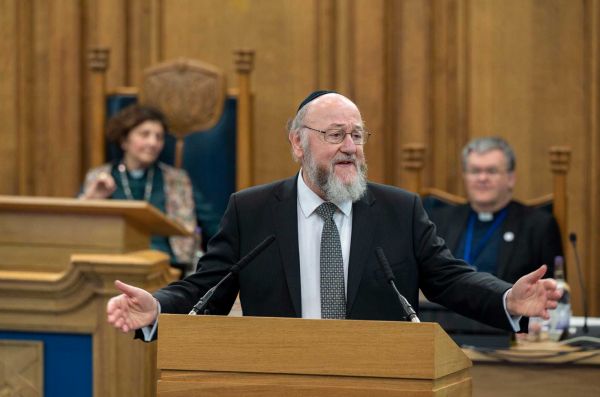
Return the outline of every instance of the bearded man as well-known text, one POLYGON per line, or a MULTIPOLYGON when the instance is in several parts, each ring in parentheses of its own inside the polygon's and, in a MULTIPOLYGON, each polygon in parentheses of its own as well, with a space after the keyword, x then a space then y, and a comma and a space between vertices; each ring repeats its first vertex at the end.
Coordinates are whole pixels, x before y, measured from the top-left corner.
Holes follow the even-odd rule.
POLYGON ((188 313, 194 304, 226 275, 236 263, 269 236, 275 236, 275 240, 246 266, 222 283, 213 295, 208 308, 211 314, 228 314, 239 291, 243 315, 266 316, 384 320, 403 320, 407 316, 399 307, 396 297, 379 265, 376 250, 382 251, 390 263, 399 290, 416 309, 418 302, 418 288, 430 299, 496 327, 518 330, 518 316, 548 316, 548 309, 555 307, 560 294, 553 279, 543 279, 544 265, 512 285, 487 274, 475 272, 462 261, 453 257, 427 217, 417 196, 397 188, 367 182, 364 148, 369 136, 357 106, 346 97, 331 91, 318 91, 311 94, 301 103, 288 131, 293 156, 301 165, 301 171, 292 178, 248 189, 232 195, 219 231, 209 243, 207 252, 200 260, 197 272, 150 295, 146 291, 117 281, 116 286, 124 293, 111 299, 107 306, 108 322, 124 332, 144 327, 146 341, 155 333, 147 327, 155 322, 158 313, 188 313))

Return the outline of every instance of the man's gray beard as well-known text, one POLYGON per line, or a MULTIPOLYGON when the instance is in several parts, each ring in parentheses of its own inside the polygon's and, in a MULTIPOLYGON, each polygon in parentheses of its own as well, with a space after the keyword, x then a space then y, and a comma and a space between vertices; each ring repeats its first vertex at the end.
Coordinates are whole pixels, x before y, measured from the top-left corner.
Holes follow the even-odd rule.
POLYGON ((303 165, 309 179, 314 184, 323 192, 325 200, 338 204, 349 200, 353 202, 357 201, 365 194, 367 185, 367 166, 364 162, 357 166, 357 176, 355 180, 348 184, 343 183, 335 174, 333 165, 336 161, 345 160, 351 160, 359 163, 355 156, 349 156, 339 155, 334 158, 330 164, 328 169, 323 169, 318 166, 314 160, 310 151, 305 148, 305 161, 303 165))

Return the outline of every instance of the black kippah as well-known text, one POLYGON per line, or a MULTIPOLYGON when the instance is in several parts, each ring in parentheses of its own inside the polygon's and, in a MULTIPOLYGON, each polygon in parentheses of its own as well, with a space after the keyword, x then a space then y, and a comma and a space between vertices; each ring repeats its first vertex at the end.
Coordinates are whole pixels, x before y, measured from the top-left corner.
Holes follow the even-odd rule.
POLYGON ((306 97, 300 104, 297 111, 298 111, 307 104, 312 101, 321 96, 332 93, 337 94, 337 92, 336 91, 326 90, 319 90, 313 92, 306 97))

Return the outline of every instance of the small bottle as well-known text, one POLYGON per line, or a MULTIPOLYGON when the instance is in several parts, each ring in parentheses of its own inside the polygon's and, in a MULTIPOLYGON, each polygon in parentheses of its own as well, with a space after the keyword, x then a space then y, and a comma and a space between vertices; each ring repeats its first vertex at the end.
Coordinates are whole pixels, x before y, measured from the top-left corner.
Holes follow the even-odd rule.
POLYGON ((549 330, 548 328, 549 339, 556 341, 568 338, 569 327, 570 325, 570 320, 572 313, 570 301, 570 288, 565 279, 564 272, 564 260, 562 256, 556 256, 554 264, 555 279, 557 283, 557 288, 563 290, 563 294, 556 309, 550 311, 549 330))

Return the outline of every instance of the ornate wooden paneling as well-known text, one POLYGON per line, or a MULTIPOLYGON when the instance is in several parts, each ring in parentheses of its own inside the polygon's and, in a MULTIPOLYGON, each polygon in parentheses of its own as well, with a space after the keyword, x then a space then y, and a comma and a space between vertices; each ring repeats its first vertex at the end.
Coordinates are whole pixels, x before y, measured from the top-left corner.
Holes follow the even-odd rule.
POLYGON ((600 257, 600 200, 597 199, 600 195, 600 0, 590 0, 585 3, 583 27, 585 40, 584 57, 586 61, 584 68, 587 77, 584 86, 586 98, 585 112, 586 132, 585 137, 586 143, 587 164, 584 168, 589 176, 584 186, 576 194, 584 198, 586 205, 585 215, 586 223, 582 230, 583 234, 589 236, 586 245, 580 245, 587 254, 583 265, 590 313, 600 316, 600 267, 597 262, 600 257))
POLYGON ((34 28, 33 40, 34 44, 33 71, 34 87, 28 99, 34 103, 33 120, 33 129, 30 135, 34 184, 34 194, 55 196, 70 192, 75 193, 80 183, 79 170, 80 166, 81 90, 81 32, 80 3, 68 1, 45 2, 35 0, 32 21, 34 28))
POLYGON ((33 178, 32 156, 33 148, 31 137, 33 131, 32 122, 33 106, 31 106, 33 90, 32 60, 34 48, 32 44, 33 40, 32 7, 31 1, 20 2, 16 1, 3 1, 0 5, 1 10, 0 14, 2 34, 0 38, 0 45, 4 54, 1 58, 0 63, 2 69, 0 81, 0 115, 5 123, 1 133, 2 140, 0 162, 0 177, 4 181, 0 187, 1 193, 14 193, 27 194, 33 192, 34 183, 33 178))
POLYGON ((80 182, 81 102, 80 3, 65 1, 50 2, 29 0, 25 1, 3 1, 1 13, 3 34, 0 42, 5 51, 2 60, 1 106, 4 118, 9 124, 1 132, 3 144, 0 176, 7 182, 2 184, 2 193, 49 195, 73 194, 80 182))
POLYGON ((19 50, 19 7, 18 0, 0 2, 0 53, 4 54, 0 59, 0 97, 0 117, 3 121, 2 144, 0 148, 0 178, 3 182, 0 186, 0 194, 14 193, 19 191, 19 175, 16 171, 19 157, 20 110, 17 102, 20 81, 18 77, 21 52, 19 50))
MULTIPOLYGON (((546 191, 550 180, 544 155, 549 145, 571 144, 574 153, 581 153, 584 147, 584 93, 583 54, 585 39, 581 26, 584 16, 584 2, 558 0, 545 2, 524 1, 475 1, 469 3, 469 92, 469 136, 493 134, 507 138, 515 148, 518 161, 518 175, 523 181, 517 185, 516 194, 525 197, 540 195, 546 191)), ((583 156, 574 156, 574 169, 578 169, 583 156)), ((577 189, 579 182, 575 179, 569 187, 577 189)), ((577 207, 584 204, 578 199, 577 207)))
POLYGON ((367 127, 373 134, 365 149, 369 166, 369 179, 381 182, 391 182, 386 171, 388 164, 387 157, 383 154, 393 131, 389 127, 389 115, 382 111, 385 106, 388 74, 385 53, 386 40, 385 15, 385 0, 357 0, 353 5, 349 19, 347 35, 337 37, 338 42, 343 41, 347 36, 351 37, 349 56, 347 62, 351 67, 350 72, 352 88, 348 95, 356 101, 367 127))
MULTIPOLYGON (((585 58, 586 32, 582 28, 586 12, 586 3, 560 0, 543 2, 513 1, 467 1, 467 108, 467 134, 469 138, 484 135, 501 135, 514 146, 517 158, 517 176, 516 197, 529 198, 548 193, 551 180, 546 154, 549 147, 555 145, 569 145, 573 152, 568 182, 569 230, 577 233, 583 246, 589 246, 590 236, 585 230, 590 219, 582 209, 590 209, 585 194, 575 193, 588 191, 590 173, 585 164, 591 160, 586 149, 589 132, 586 127, 586 113, 590 111, 586 103, 585 83, 590 77, 585 71, 585 58)), ((577 311, 581 310, 573 253, 567 248, 568 274, 573 286, 577 311)), ((589 258, 589 250, 581 250, 582 258, 585 264, 589 258)))
POLYGON ((178 1, 176 7, 171 3, 164 2, 163 31, 162 57, 168 59, 187 56, 204 60, 225 70, 230 83, 234 77, 232 62, 232 52, 237 48, 253 48, 256 52, 253 77, 255 120, 253 143, 253 156, 256 160, 253 167, 254 183, 262 183, 293 174, 298 167, 291 161, 285 128, 288 118, 292 116, 297 105, 307 92, 319 86, 319 77, 315 63, 318 53, 317 11, 320 6, 314 1, 244 1, 226 2, 213 0, 204 2, 188 1, 178 1))
POLYGON ((466 124, 467 108, 467 66, 466 62, 467 40, 466 34, 467 24, 467 12, 464 1, 453 0, 442 2, 433 2, 431 13, 431 38, 432 42, 431 57, 431 113, 431 129, 427 137, 428 146, 430 150, 426 153, 427 163, 433 165, 428 170, 428 177, 432 184, 443 189, 454 191, 458 185, 458 192, 462 192, 462 176, 459 155, 463 145, 468 140, 466 124), (443 145, 436 144, 443 141, 443 145))
POLYGON ((408 0, 399 2, 390 2, 389 8, 390 15, 387 22, 390 26, 388 40, 392 41, 388 49, 388 56, 390 60, 391 86, 388 94, 394 106, 389 109, 392 115, 391 124, 395 139, 392 155, 394 159, 394 174, 393 183, 400 184, 403 178, 400 165, 400 147, 407 142, 425 142, 431 130, 431 98, 430 94, 431 86, 431 3, 415 0, 408 0))
POLYGON ((163 0, 130 0, 127 10, 128 41, 126 49, 127 65, 127 84, 132 85, 138 85, 142 80, 142 71, 149 66, 157 64, 160 60, 164 60, 161 55, 162 48, 161 46, 162 38, 165 34, 162 29, 163 0))
POLYGON ((43 385, 44 351, 42 342, 34 341, 10 340, 0 340, 0 369, 0 395, 7 396, 22 396, 43 397, 43 385))
MULTIPOLYGON (((89 31, 88 29, 89 41, 88 46, 102 46, 110 49, 110 62, 108 70, 107 83, 107 87, 115 87, 133 84, 130 80, 130 69, 128 59, 128 55, 132 48, 130 40, 132 27, 138 26, 137 22, 132 25, 129 24, 129 1, 113 0, 91 0, 87 10, 89 17, 89 31)), ((136 17, 136 22, 140 19, 136 17)))
MULTIPOLYGON (((599 134, 597 122, 597 91, 593 92, 593 78, 598 69, 598 61, 592 55, 598 46, 594 22, 597 17, 597 1, 572 1, 556 0, 544 2, 514 0, 506 1, 485 0, 479 1, 462 0, 419 2, 408 0, 391 5, 392 24, 397 27, 388 39, 397 41, 399 49, 392 48, 389 53, 395 73, 392 82, 396 92, 389 94, 396 102, 397 116, 395 120, 402 137, 401 143, 425 143, 425 185, 445 189, 458 194, 463 193, 459 154, 462 146, 472 138, 485 135, 498 135, 507 139, 516 150, 518 180, 515 193, 516 198, 527 199, 549 193, 551 189, 551 175, 547 152, 550 147, 556 145, 570 145, 573 154, 568 181, 569 226, 567 233, 572 231, 578 233, 589 290, 599 283, 598 277, 592 275, 592 239, 597 239, 589 228, 598 223, 598 216, 587 216, 593 212, 590 185, 600 177, 596 169, 587 166, 596 156, 588 143, 599 134)), ((568 270, 574 291, 576 312, 581 313, 580 294, 573 252, 567 247, 568 270)), ((399 173, 393 182, 404 184, 407 175, 399 173)), ((398 157, 399 151, 395 148, 393 155, 398 157)))

